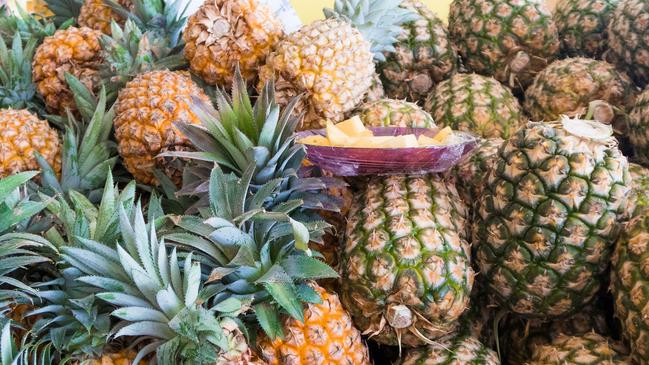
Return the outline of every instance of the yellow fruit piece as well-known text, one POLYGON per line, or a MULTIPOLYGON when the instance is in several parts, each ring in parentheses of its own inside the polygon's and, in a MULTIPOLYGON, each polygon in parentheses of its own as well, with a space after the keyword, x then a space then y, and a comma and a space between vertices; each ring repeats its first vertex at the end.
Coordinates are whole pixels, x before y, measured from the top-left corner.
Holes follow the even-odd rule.
POLYGON ((447 142, 449 138, 453 135, 453 130, 449 127, 445 127, 436 134, 433 138, 433 139, 441 144, 443 144, 447 142))
POLYGON ((318 135, 313 135, 315 136, 309 136, 299 140, 298 142, 302 144, 310 145, 323 146, 331 146, 330 140, 326 138, 326 137, 318 135))
POLYGON ((352 144, 355 140, 354 138, 349 136, 341 130, 335 125, 330 121, 326 121, 326 130, 327 136, 332 146, 348 146, 352 144))
POLYGON ((437 146, 441 144, 434 139, 435 138, 428 137, 424 135, 420 135, 417 140, 418 140, 419 147, 420 146, 437 146))
POLYGON ((365 127, 359 116, 355 116, 352 118, 347 120, 340 123, 336 124, 336 127, 344 133, 351 137, 369 137, 373 136, 373 133, 365 127))
POLYGON ((418 141, 414 134, 408 134, 410 135, 405 135, 393 137, 377 147, 381 148, 410 148, 419 147, 418 141))
POLYGON ((350 145, 350 147, 367 148, 383 148, 381 147, 388 142, 396 137, 390 136, 372 136, 370 137, 361 137, 357 138, 355 142, 350 145))

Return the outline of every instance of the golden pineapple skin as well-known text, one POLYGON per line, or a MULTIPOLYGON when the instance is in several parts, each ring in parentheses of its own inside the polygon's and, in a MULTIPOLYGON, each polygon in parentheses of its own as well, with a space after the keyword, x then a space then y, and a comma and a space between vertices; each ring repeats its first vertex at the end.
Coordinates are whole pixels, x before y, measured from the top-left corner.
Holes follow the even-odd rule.
POLYGON ((213 85, 232 84, 234 69, 238 63, 243 77, 247 80, 251 80, 256 76, 259 66, 263 64, 273 45, 279 41, 284 35, 283 26, 269 7, 256 0, 216 0, 205 2, 189 19, 183 38, 186 43, 184 52, 192 71, 197 74, 208 83, 213 85))
POLYGON ((76 111, 73 95, 65 80, 65 72, 70 73, 76 77, 91 90, 95 90, 100 83, 99 68, 102 62, 100 39, 101 32, 85 27, 70 27, 64 30, 57 30, 54 35, 46 37, 35 53, 32 68, 32 76, 38 92, 44 99, 49 111, 61 115, 65 114, 66 109, 76 111))
MULTIPOLYGON (((121 351, 112 353, 107 353, 103 354, 100 358, 94 359, 87 361, 82 362, 78 362, 74 365, 132 365, 135 358, 137 354, 137 352, 131 349, 126 349, 121 351)), ((138 363, 141 365, 148 365, 148 360, 142 360, 138 363)))
POLYGON ((190 149, 190 141, 176 129, 174 122, 199 123, 197 116, 191 111, 188 102, 192 96, 198 97, 206 103, 210 103, 209 97, 192 81, 187 73, 167 71, 153 71, 139 75, 127 84, 119 93, 116 103, 116 116, 114 120, 115 134, 118 144, 118 151, 126 167, 138 182, 146 184, 157 184, 153 173, 156 168, 161 169, 177 184, 181 183, 182 162, 175 160, 170 161, 162 158, 156 158, 160 152, 190 149))
POLYGON ((314 288, 322 298, 322 304, 308 304, 304 314, 305 319, 304 323, 292 318, 286 320, 284 326, 285 340, 278 338, 271 342, 266 336, 259 343, 263 358, 270 365, 328 364, 329 365, 370 365, 368 350, 362 340, 360 332, 353 326, 352 319, 343 307, 337 295, 329 292, 314 284, 314 288))
MULTIPOLYGON (((109 35, 111 34, 111 21, 115 21, 120 25, 124 23, 125 19, 115 12, 107 5, 104 2, 104 0, 85 0, 81 7, 79 16, 77 20, 79 25, 93 29, 109 35)), ((128 7, 130 3, 128 0, 117 0, 118 3, 123 6, 128 7)))
POLYGON ((295 96, 304 94, 296 110, 307 113, 300 130, 322 128, 326 119, 336 122, 342 121, 346 113, 354 109, 363 99, 372 85, 375 70, 369 42, 365 41, 360 32, 345 22, 337 19, 328 19, 314 22, 289 35, 279 42, 268 57, 266 63, 259 71, 260 82, 259 86, 260 90, 267 80, 275 79, 277 89, 276 96, 280 105, 285 105, 295 96))
POLYGON ((25 110, 3 109, 0 112, 0 178, 27 170, 40 170, 34 153, 37 152, 41 154, 58 175, 61 169, 60 141, 58 133, 45 121, 25 110))

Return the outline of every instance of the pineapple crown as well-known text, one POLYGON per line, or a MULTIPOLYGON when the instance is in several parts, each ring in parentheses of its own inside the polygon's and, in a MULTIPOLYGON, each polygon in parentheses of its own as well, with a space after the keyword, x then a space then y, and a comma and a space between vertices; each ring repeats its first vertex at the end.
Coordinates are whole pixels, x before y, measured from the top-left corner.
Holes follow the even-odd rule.
POLYGON ((302 223, 291 218, 290 213, 300 207, 302 202, 298 200, 287 201, 277 205, 271 210, 266 210, 263 204, 267 197, 280 187, 281 179, 275 179, 263 185, 254 193, 250 192, 249 186, 253 176, 254 166, 250 166, 240 179, 233 173, 226 175, 217 164, 212 171, 209 182, 209 209, 203 210, 202 217, 184 216, 174 220, 181 231, 165 236, 180 246, 197 251, 206 265, 212 269, 207 290, 213 295, 212 300, 218 302, 231 298, 252 303, 257 321, 270 338, 283 337, 280 314, 285 313, 299 320, 304 321, 303 302, 320 302, 320 297, 308 284, 309 280, 337 277, 337 273, 323 262, 311 256, 308 246, 310 236, 321 234, 328 225, 323 222, 302 223))
MULTIPOLYGON (((18 33, 23 40, 35 39, 37 44, 40 44, 44 37, 53 35, 58 28, 46 18, 36 15, 31 14, 24 9, 19 4, 15 4, 15 9, 12 13, 7 6, 0 6, 0 36, 9 44, 18 33)), ((61 27, 67 27, 73 23, 71 20, 61 25, 61 27)))
POLYGON ((100 92, 99 99, 95 98, 89 89, 71 74, 66 73, 65 77, 74 95, 74 99, 82 119, 78 121, 75 116, 68 111, 67 118, 51 117, 52 122, 63 126, 65 130, 63 140, 61 176, 60 180, 53 169, 43 157, 37 153, 36 157, 42 172, 42 187, 45 194, 52 196, 56 194, 65 195, 74 190, 85 195, 93 202, 97 202, 101 196, 101 191, 108 173, 113 167, 117 161, 116 144, 109 139, 114 115, 114 109, 106 110, 107 97, 104 87, 100 92))
POLYGON ((24 42, 18 33, 15 33, 10 50, 2 37, 0 37, 0 108, 27 109, 33 110, 38 112, 44 110, 44 106, 35 97, 36 93, 36 89, 31 77, 32 70, 31 66, 32 60, 36 47, 36 39, 32 38, 24 42))
POLYGON ((404 30, 401 26, 406 23, 419 19, 419 15, 409 9, 400 6, 405 0, 336 0, 333 9, 326 8, 324 11, 326 18, 335 18, 342 19, 351 24, 359 30, 365 39, 371 43, 371 50, 374 55, 374 59, 379 62, 384 62, 386 59, 383 53, 396 51, 394 44, 398 42, 398 37, 402 35, 404 30))
POLYGON ((48 9, 55 15, 50 19, 52 23, 60 27, 64 27, 67 24, 71 25, 74 24, 80 13, 81 8, 85 0, 44 0, 48 9))

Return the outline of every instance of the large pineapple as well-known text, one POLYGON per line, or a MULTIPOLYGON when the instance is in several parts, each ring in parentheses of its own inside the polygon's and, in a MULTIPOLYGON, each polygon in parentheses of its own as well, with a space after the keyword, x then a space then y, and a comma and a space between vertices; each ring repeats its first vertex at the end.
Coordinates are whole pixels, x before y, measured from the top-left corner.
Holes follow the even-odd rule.
POLYGON ((293 97, 304 94, 298 105, 298 110, 307 114, 300 128, 311 129, 323 127, 326 119, 334 121, 341 121, 346 113, 352 110, 361 102, 372 83, 374 72, 373 56, 370 50, 371 44, 364 39, 359 31, 344 21, 336 19, 328 19, 314 22, 287 36, 278 43, 267 58, 266 63, 259 71, 260 82, 259 89, 269 80, 276 79, 278 103, 285 106, 293 97))
POLYGON ((607 28, 613 12, 619 0, 559 0, 554 10, 553 17, 557 27, 561 41, 561 52, 566 55, 573 57, 578 56, 588 57, 600 59, 604 53, 608 48, 608 32, 607 28))
POLYGON ((491 139, 483 139, 467 158, 459 162, 452 170, 452 176, 454 177, 458 191, 467 204, 477 202, 485 188, 484 183, 490 171, 497 165, 499 157, 498 150, 505 140, 498 138, 491 139))
POLYGON ((39 169, 35 153, 39 153, 52 167, 57 174, 61 172, 61 147, 57 131, 49 126, 48 122, 43 120, 26 110, 0 109, 0 155, 0 178, 20 172, 39 169))
POLYGON ((42 96, 49 111, 63 116, 67 110, 76 111, 72 93, 65 80, 65 73, 70 73, 76 77, 92 91, 97 91, 99 84, 99 68, 103 60, 101 53, 100 38, 101 32, 85 27, 78 28, 70 27, 64 30, 59 30, 51 36, 45 37, 44 41, 38 48, 34 57, 32 65, 33 81, 36 85, 38 93, 42 96))
POLYGON ((549 11, 541 0, 454 0, 451 4, 449 19, 449 31, 466 67, 471 71, 492 77, 509 86, 523 89, 531 83, 535 75, 557 57, 560 46, 558 32, 549 11))
POLYGON ((273 341, 265 339, 260 342, 262 357, 271 365, 314 364, 369 365, 370 361, 367 348, 364 344, 360 333, 354 326, 351 318, 340 302, 336 294, 328 292, 324 289, 316 285, 314 289, 321 297, 321 304, 308 304, 305 310, 303 323, 293 318, 287 318, 283 324, 286 335, 285 339, 277 338, 273 341))
POLYGON ((449 79, 440 83, 429 96, 425 105, 425 110, 429 111, 439 125, 452 127, 453 129, 466 131, 475 133, 485 138, 507 138, 523 123, 523 117, 519 103, 510 90, 491 77, 487 77, 475 74, 456 74, 449 79))
POLYGON ((459 316, 467 309, 474 275, 470 262, 470 250, 466 238, 466 210, 454 186, 437 175, 375 177, 369 180, 363 193, 354 200, 349 215, 342 262, 341 297, 344 305, 351 313, 357 326, 366 334, 380 343, 394 345, 419 346, 450 333, 457 325, 459 316))
POLYGON ((593 332, 578 336, 559 335, 551 344, 537 346, 533 349, 531 359, 525 364, 530 365, 564 365, 568 364, 575 365, 631 365, 630 359, 624 354, 625 350, 623 346, 614 342, 613 340, 605 338, 598 334, 593 332))
POLYGON ((239 65, 241 72, 246 80, 251 80, 257 75, 258 69, 264 62, 271 49, 284 35, 282 24, 269 7, 258 0, 213 0, 205 2, 188 20, 187 26, 183 34, 183 38, 186 43, 184 53, 190 64, 191 70, 198 75, 208 83, 214 85, 223 85, 232 84, 235 66, 239 65))
POLYGON ((645 314, 649 299, 645 289, 649 284, 649 271, 646 264, 649 251, 646 249, 649 242, 649 214, 648 210, 642 210, 636 217, 626 224, 618 242, 613 259, 613 267, 611 273, 611 290, 615 299, 615 314, 622 324, 624 337, 630 342, 632 357, 638 364, 649 364, 649 319, 645 314))
POLYGON ((496 352, 485 346, 479 341, 472 337, 461 336, 461 337, 440 341, 432 345, 422 348, 409 350, 403 359, 399 364, 404 365, 424 365, 428 364, 451 365, 500 365, 500 361, 496 352))
POLYGON ((641 88, 649 84, 649 40, 647 36, 649 32, 649 22, 647 18, 649 13, 649 2, 645 0, 620 0, 620 1, 612 16, 608 29, 609 44, 611 51, 610 58, 627 72, 641 88))
POLYGON ((649 88, 647 88, 638 96, 628 116, 628 136, 633 148, 635 155, 639 162, 646 166, 649 166, 649 88))
MULTIPOLYGON (((534 121, 549 121, 556 120, 563 115, 573 116, 587 115, 591 102, 602 101, 617 109, 622 113, 626 110, 628 104, 632 101, 633 85, 630 79, 609 63, 586 58, 568 58, 554 62, 537 75, 532 85, 526 90, 524 108, 534 121)), ((625 129, 618 117, 617 123, 613 120, 598 120, 603 123, 614 123, 617 131, 625 129)), ((595 117, 609 119, 612 115, 606 115, 602 117, 595 115, 595 117)))
POLYGON ((127 84, 119 93, 116 103, 114 124, 119 153, 128 171, 133 174, 138 182, 146 184, 157 184, 153 172, 159 168, 176 183, 180 183, 183 165, 177 158, 157 157, 161 152, 186 150, 191 146, 188 139, 172 124, 178 122, 198 123, 198 119, 187 103, 194 97, 205 102, 209 102, 208 96, 185 73, 166 71, 152 71, 138 76, 127 84))
POLYGON ((376 101, 366 103, 360 106, 358 110, 359 115, 365 126, 370 127, 386 127, 390 126, 397 127, 406 127, 431 128, 435 127, 435 123, 430 114, 423 110, 416 104, 404 101, 391 99, 381 99, 376 101))
MULTIPOLYGON (((115 21, 119 23, 123 24, 125 19, 106 4, 106 0, 85 0, 81 6, 79 15, 77 19, 79 26, 86 27, 99 31, 105 34, 111 34, 111 22, 115 21)), ((125 7, 129 7, 130 3, 130 0, 116 0, 117 3, 125 7)))
POLYGON ((504 306, 517 313, 540 317, 556 317, 574 312, 590 301, 600 288, 600 277, 607 268, 613 244, 620 229, 616 222, 623 216, 630 187, 628 162, 618 149, 610 127, 596 122, 566 119, 560 122, 539 123, 531 122, 512 136, 499 151, 499 161, 487 178, 485 191, 479 201, 474 228, 473 241, 477 243, 477 261, 491 291, 504 306))

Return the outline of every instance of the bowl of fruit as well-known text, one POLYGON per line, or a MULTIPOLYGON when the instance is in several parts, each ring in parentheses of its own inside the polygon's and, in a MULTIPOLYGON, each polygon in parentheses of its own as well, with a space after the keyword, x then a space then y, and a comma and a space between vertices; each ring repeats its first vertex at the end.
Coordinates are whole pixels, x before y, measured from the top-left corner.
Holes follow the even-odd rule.
POLYGON ((414 128, 392 127, 366 128, 357 116, 336 125, 328 121, 325 129, 303 131, 297 134, 297 141, 306 147, 308 161, 338 176, 417 174, 448 171, 477 145, 477 138, 470 133, 454 131, 449 128, 414 128))

